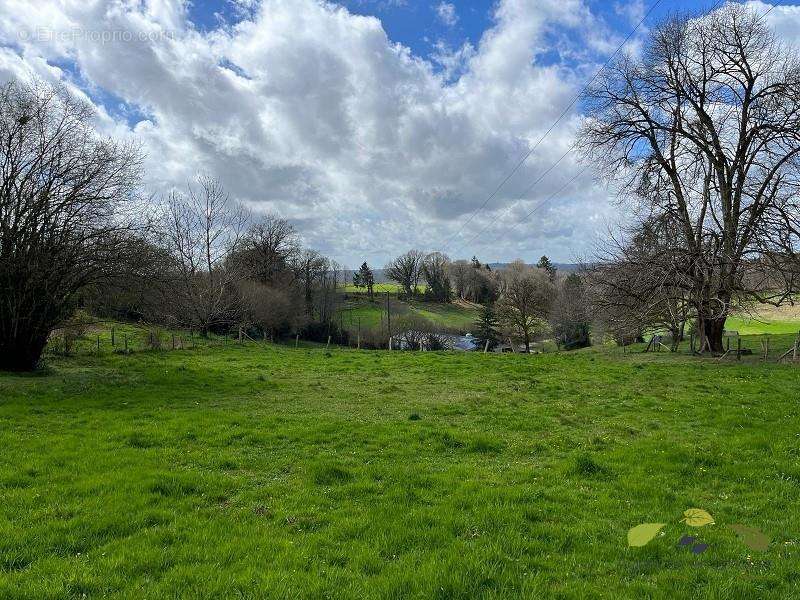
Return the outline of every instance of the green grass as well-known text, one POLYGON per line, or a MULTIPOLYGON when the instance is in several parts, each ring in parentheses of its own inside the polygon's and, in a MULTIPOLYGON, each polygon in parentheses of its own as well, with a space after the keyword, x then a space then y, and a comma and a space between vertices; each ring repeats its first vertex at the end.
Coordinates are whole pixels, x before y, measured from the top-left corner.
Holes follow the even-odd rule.
MULTIPOLYGON (((373 293, 384 293, 388 291, 391 294, 396 294, 403 291, 403 287, 396 283, 386 282, 388 283, 377 283, 373 285, 373 293)), ((351 284, 343 285, 343 291, 347 293, 353 293, 366 294, 367 292, 366 287, 357 287, 351 284)), ((419 293, 425 292, 426 284, 420 284, 416 287, 419 293)))
MULTIPOLYGON (((408 302, 391 299, 390 303, 393 318, 403 315, 411 314, 423 317, 446 330, 455 330, 467 332, 472 330, 478 314, 478 307, 474 305, 452 303, 445 304, 417 301, 408 302)), ((386 306, 385 299, 377 298, 373 303, 364 298, 354 298, 349 300, 344 309, 343 322, 346 328, 355 329, 360 318, 362 328, 371 328, 380 326, 382 319, 386 319, 386 306)))
POLYGON ((800 598, 800 445, 798 441, 797 366, 691 358, 667 354, 623 354, 617 348, 535 356, 464 353, 421 353, 333 351, 252 344, 176 351, 52 359, 46 372, 35 375, 0 375, 0 598, 163 597, 388 598, 800 598), (774 540, 766 554, 747 550, 725 526, 735 522, 759 528, 774 540), (626 530, 643 522, 668 523, 662 535, 643 548, 627 548, 626 530), (678 522, 690 506, 708 510, 718 523, 695 530, 678 522), (676 546, 684 532, 711 545, 701 556, 676 546))
POLYGON ((796 334, 800 329, 800 321, 794 320, 788 320, 766 319, 763 318, 753 319, 745 317, 730 317, 726 322, 726 329, 739 331, 740 335, 769 334, 796 334))

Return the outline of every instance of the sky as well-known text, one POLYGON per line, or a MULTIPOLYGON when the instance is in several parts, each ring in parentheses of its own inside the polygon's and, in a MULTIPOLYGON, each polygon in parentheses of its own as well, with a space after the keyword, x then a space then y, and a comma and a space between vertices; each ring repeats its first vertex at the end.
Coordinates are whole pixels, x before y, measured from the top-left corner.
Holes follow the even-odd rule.
MULTIPOLYGON (((637 53, 652 26, 673 12, 707 10, 717 3, 661 0, 650 13, 653 0, 197 0, 0 0, 0 80, 36 78, 65 84, 95 106, 100 133, 137 142, 147 157, 143 189, 157 201, 202 173, 219 179, 232 198, 259 214, 274 214, 290 220, 307 244, 350 268, 365 260, 378 267, 410 247, 489 262, 522 259, 533 263, 544 253, 559 263, 589 257, 595 241, 626 216, 616 194, 571 149, 582 115, 580 101, 573 105, 517 171, 497 190, 518 163, 557 120, 586 83, 632 33, 623 51, 637 53)), ((766 18, 785 40, 800 44, 800 5, 782 1, 766 18)), ((771 4, 755 0, 753 8, 765 12, 771 4)))

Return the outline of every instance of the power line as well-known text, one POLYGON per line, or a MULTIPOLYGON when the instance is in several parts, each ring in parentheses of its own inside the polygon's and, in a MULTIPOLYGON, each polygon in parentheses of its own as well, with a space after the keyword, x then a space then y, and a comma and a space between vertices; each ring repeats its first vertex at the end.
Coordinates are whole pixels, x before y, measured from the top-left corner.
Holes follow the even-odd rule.
MULTIPOLYGON (((519 219, 505 230, 508 232, 520 224, 526 221, 536 212, 549 202, 568 188, 588 170, 588 166, 583 168, 575 174, 563 185, 538 204, 521 218, 519 219)), ((498 234, 491 239, 486 241, 495 241, 499 236, 498 234)), ((484 232, 488 227, 483 230, 484 232)))
POLYGON ((572 147, 570 147, 530 185, 506 208, 499 218, 489 223, 468 240, 456 247, 457 249, 461 249, 467 246, 473 242, 492 226, 493 223, 505 217, 514 207, 521 200, 540 182, 572 151, 572 147))
MULTIPOLYGON (((512 228, 528 219, 536 212, 560 193, 568 187, 588 170, 588 166, 583 168, 558 190, 540 202, 520 220, 510 227, 512 228)), ((523 192, 519 198, 512 203, 500 217, 502 218, 511 211, 515 204, 521 200, 551 171, 574 149, 571 147, 563 154, 539 177, 523 192)), ((470 244, 487 230, 494 223, 489 223, 480 231, 466 242, 458 247, 460 249, 470 244)), ((775 7, 780 5, 782 1, 778 0, 763 14, 759 18, 760 21, 770 14, 775 7)), ((609 59, 584 88, 584 91, 608 64, 613 56, 609 59)), ((710 12, 712 12, 718 8, 724 0, 718 0, 710 12)), ((647 14, 649 15, 655 7, 659 4, 660 0, 657 0, 647 14)), ((634 33, 644 20, 643 18, 634 30, 634 33)), ((491 240, 494 241, 497 236, 491 240)), ((633 32, 628 37, 630 38, 633 32)), ((618 53, 619 49, 614 54, 618 53)))
POLYGON ((632 37, 657 6, 661 3, 661 0, 656 0, 647 12, 614 52, 575 96, 547 130, 516 164, 511 171, 477 209, 472 213, 455 234, 451 235, 442 246, 443 251, 447 249, 451 241, 458 236, 479 212, 483 210, 520 168, 567 114, 590 86, 632 37))

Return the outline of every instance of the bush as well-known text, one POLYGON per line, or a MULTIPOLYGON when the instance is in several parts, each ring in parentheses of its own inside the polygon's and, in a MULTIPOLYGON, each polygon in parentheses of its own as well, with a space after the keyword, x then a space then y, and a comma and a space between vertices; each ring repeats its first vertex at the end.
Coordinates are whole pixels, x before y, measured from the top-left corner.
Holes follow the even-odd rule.
POLYGON ((85 338, 90 326, 94 323, 94 319, 86 311, 78 310, 66 321, 56 330, 50 335, 50 346, 53 352, 67 356, 74 353, 78 340, 85 338))

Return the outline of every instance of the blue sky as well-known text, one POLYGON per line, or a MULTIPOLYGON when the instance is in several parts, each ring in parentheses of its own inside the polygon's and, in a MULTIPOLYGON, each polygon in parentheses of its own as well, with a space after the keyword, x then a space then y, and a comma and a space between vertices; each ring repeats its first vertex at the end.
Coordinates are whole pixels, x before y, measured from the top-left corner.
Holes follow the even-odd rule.
MULTIPOLYGON (((338 4, 317 0, 4 0, 0 18, 0 80, 31 77, 60 82, 96 105, 101 132, 140 145, 146 156, 144 190, 156 200, 200 174, 216 177, 233 198, 257 213, 271 213, 291 220, 308 245, 347 265, 381 264, 410 248, 447 251, 455 258, 477 255, 482 261, 536 260, 543 254, 564 263, 586 255, 610 223, 626 218, 610 189, 571 151, 582 116, 578 102, 498 193, 492 193, 520 158, 536 143, 652 5, 646 0, 343 0, 338 4), (127 33, 129 38, 103 42, 92 35, 105 32, 127 33)), ((645 42, 648 28, 673 11, 703 11, 715 3, 663 0, 631 42, 633 52, 645 42)), ((800 41, 800 7, 784 3, 768 16, 773 26, 789 40, 800 41)), ((756 10, 767 11, 766 4, 751 0, 756 10)))
MULTIPOLYGON (((437 8, 442 4, 441 0, 342 0, 334 3, 345 7, 354 14, 373 16, 379 18, 390 39, 406 46, 416 55, 427 58, 435 51, 437 41, 441 40, 458 47, 467 40, 475 47, 484 33, 492 24, 492 13, 496 4, 496 0, 449 0, 444 3, 454 5, 457 21, 452 25, 444 24, 438 14, 437 8)), ((195 0, 189 7, 191 21, 199 28, 205 30, 217 27, 221 19, 229 23, 235 22, 242 17, 229 0, 195 0)), ((632 29, 631 21, 623 7, 633 3, 622 0, 593 0, 586 3, 594 13, 601 15, 610 27, 625 35, 632 29)), ((696 11, 702 12, 718 4, 718 0, 662 0, 645 23, 656 22, 673 12, 696 11)), ((642 0, 641 4, 646 12, 656 0, 642 0)))

